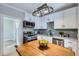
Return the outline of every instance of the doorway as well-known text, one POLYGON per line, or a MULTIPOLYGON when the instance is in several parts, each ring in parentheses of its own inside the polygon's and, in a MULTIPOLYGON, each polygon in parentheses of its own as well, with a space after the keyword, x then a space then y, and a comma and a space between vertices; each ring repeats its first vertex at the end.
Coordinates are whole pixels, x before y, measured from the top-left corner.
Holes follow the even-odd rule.
POLYGON ((19 22, 20 24, 19 19, 11 18, 13 17, 8 17, 4 16, 3 19, 3 55, 10 55, 15 52, 16 52, 16 48, 13 46, 18 45, 19 45, 19 22))

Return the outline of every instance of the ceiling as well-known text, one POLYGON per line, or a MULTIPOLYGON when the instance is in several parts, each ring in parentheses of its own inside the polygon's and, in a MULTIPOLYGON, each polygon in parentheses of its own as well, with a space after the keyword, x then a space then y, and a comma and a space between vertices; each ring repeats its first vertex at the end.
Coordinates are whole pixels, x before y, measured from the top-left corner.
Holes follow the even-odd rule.
MULTIPOLYGON (((31 14, 32 14, 33 10, 37 8, 43 4, 44 3, 6 3, 6 4, 11 6, 14 7, 15 7, 19 9, 27 12, 31 14)), ((77 4, 75 3, 47 3, 47 5, 53 7, 54 9, 54 11, 58 11, 61 10, 75 6, 77 6, 77 4)))

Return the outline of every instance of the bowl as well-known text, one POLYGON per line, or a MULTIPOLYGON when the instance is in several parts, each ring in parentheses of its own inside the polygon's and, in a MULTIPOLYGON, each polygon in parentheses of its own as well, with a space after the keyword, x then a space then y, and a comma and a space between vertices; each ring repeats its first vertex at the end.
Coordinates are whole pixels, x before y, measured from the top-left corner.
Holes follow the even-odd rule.
POLYGON ((39 40, 39 46, 43 48, 49 47, 48 46, 48 40, 39 40))

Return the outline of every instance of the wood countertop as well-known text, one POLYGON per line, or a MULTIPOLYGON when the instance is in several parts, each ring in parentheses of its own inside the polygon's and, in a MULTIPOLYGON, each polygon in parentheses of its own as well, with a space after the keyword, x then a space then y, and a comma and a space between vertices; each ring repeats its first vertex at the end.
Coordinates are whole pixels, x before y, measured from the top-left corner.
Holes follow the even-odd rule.
POLYGON ((38 40, 34 40, 36 41, 32 41, 24 44, 17 47, 17 49, 16 49, 19 54, 19 55, 24 56, 74 56, 76 54, 74 52, 68 49, 54 44, 50 43, 48 45, 48 49, 42 50, 39 49, 39 45, 38 40))

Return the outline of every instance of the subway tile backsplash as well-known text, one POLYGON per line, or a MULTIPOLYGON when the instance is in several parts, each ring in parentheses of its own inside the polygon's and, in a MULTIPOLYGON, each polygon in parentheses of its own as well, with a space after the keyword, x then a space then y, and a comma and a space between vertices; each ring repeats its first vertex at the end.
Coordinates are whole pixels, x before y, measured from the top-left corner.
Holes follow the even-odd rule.
POLYGON ((59 36, 60 36, 59 33, 60 32, 64 32, 65 34, 69 34, 71 36, 69 37, 76 38, 77 38, 77 32, 78 34, 77 29, 59 29, 57 30, 52 30, 54 31, 54 35, 59 36))

